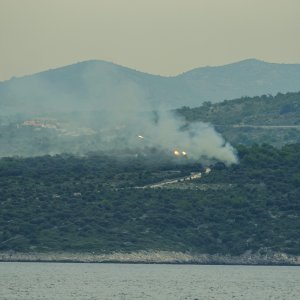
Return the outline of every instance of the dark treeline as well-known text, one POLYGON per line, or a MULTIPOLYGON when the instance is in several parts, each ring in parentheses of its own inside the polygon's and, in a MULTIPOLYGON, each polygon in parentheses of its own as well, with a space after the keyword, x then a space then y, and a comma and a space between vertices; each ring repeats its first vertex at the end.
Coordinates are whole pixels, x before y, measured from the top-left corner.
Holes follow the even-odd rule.
MULTIPOLYGON (((200 165, 196 163, 185 164, 169 159, 154 163, 146 156, 118 158, 100 154, 93 154, 83 157, 68 155, 45 156, 32 158, 1 158, 0 163, 0 250, 31 251, 93 251, 98 252, 148 250, 154 249, 186 251, 206 253, 241 254, 248 250, 255 252, 271 250, 300 255, 299 221, 300 205, 300 144, 288 145, 280 149, 265 144, 248 147, 238 146, 240 163, 226 168, 221 162, 213 165, 211 173, 191 182, 180 183, 182 188, 144 189, 133 188, 169 178, 176 178, 201 169, 200 165)), ((156 161, 161 157, 157 154, 156 161)))

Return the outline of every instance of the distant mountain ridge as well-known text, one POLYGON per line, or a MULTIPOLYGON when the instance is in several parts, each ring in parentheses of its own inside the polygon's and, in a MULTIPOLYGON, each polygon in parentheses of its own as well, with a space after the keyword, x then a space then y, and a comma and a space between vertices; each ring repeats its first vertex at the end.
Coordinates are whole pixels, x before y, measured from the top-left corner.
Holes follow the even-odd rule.
POLYGON ((0 82, 0 114, 22 113, 35 111, 40 113, 55 111, 102 110, 102 103, 115 101, 126 105, 128 99, 136 98, 141 99, 150 107, 177 108, 183 106, 189 106, 194 107, 199 106, 206 101, 217 102, 227 99, 232 99, 244 96, 253 96, 265 94, 270 94, 274 95, 279 92, 295 92, 300 90, 300 64, 281 64, 269 63, 253 59, 248 59, 239 62, 217 67, 200 67, 173 77, 166 77, 148 74, 108 62, 95 60, 87 61, 22 77, 0 82))

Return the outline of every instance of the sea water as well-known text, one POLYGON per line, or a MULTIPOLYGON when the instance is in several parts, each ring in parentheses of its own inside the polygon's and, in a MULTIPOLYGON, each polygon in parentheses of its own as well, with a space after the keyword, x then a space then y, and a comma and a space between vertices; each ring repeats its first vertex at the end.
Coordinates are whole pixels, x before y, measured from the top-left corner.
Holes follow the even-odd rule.
POLYGON ((272 266, 232 266, 186 265, 132 264, 105 264, 65 263, 22 263, 2 262, 0 266, 0 299, 19 299, 23 300, 46 299, 78 299, 82 300, 89 299, 118 299, 122 300, 141 299, 160 299, 164 300, 183 299, 193 300, 198 299, 249 299, 253 300, 266 299, 300 299, 300 267, 272 266))

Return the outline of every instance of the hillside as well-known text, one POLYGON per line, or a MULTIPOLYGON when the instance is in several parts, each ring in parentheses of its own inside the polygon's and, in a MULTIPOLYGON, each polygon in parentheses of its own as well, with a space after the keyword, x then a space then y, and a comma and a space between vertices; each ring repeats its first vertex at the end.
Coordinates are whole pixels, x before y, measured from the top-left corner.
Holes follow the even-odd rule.
POLYGON ((204 103, 201 107, 194 108, 184 107, 178 110, 178 113, 184 116, 188 122, 196 122, 200 121, 210 123, 214 125, 217 131, 221 133, 227 140, 234 144, 243 144, 250 145, 254 143, 269 143, 276 146, 281 146, 285 144, 300 142, 300 92, 296 93, 278 94, 276 96, 266 95, 258 97, 245 97, 233 100, 213 104, 209 102, 204 103))
POLYGON ((97 253, 128 252, 142 250, 176 251, 211 254, 215 253, 237 255, 247 252, 257 253, 280 252, 296 255, 300 254, 299 224, 300 204, 300 176, 299 172, 300 152, 299 144, 277 149, 267 145, 238 148, 240 163, 227 168, 221 162, 211 166, 208 173, 199 163, 187 160, 183 163, 170 157, 157 154, 146 157, 117 158, 101 154, 78 157, 67 155, 48 156, 32 158, 1 158, 0 163, 0 251, 34 251, 41 252, 62 251, 93 252, 97 253), (147 185, 170 179, 182 178, 193 172, 201 172, 202 176, 193 180, 182 180, 160 187, 147 185))
MULTIPOLYGON (((280 147, 287 144, 300 142, 300 92, 296 93, 278 94, 274 96, 246 97, 213 104, 206 101, 202 106, 195 108, 183 107, 175 111, 175 115, 161 116, 162 125, 157 124, 158 113, 127 113, 125 109, 114 113, 115 109, 109 114, 104 114, 100 112, 89 113, 87 118, 82 117, 82 113, 69 113, 52 114, 56 117, 32 117, 22 115, 12 119, 6 118, 0 118, 0 157, 7 156, 36 156, 48 154, 54 155, 62 153, 85 154, 89 152, 102 151, 109 152, 122 149, 125 153, 149 148, 162 149, 170 151, 180 144, 184 145, 186 151, 192 140, 186 141, 186 137, 189 136, 189 128, 193 124, 197 125, 199 121, 211 124, 226 140, 234 145, 242 144, 247 145, 267 143, 280 147), (177 122, 176 114, 184 117, 186 121, 178 122, 179 130, 172 125, 177 122), (171 136, 175 137, 170 143, 164 144, 171 136), (147 138, 139 138, 142 133, 147 138)), ((209 139, 217 134, 211 129, 209 136, 204 134, 206 129, 202 126, 196 128, 193 132, 196 155, 201 155, 202 139, 206 141, 205 145, 209 145, 209 139)), ((220 136, 218 141, 223 141, 220 136)), ((221 147, 214 145, 216 149, 221 147)))
POLYGON ((172 109, 183 106, 189 106, 193 107, 201 105, 205 101, 217 102, 227 99, 232 99, 244 96, 255 96, 265 94, 270 94, 274 95, 279 92, 295 92, 300 90, 300 64, 274 64, 252 59, 223 66, 198 68, 174 77, 165 77, 152 75, 103 61, 87 61, 19 78, 15 78, 0 83, 0 115, 26 115, 48 114, 52 112, 64 112, 71 113, 81 111, 106 111, 108 103, 113 103, 121 108, 127 105, 133 105, 137 101, 141 102, 144 110, 162 107, 172 109))

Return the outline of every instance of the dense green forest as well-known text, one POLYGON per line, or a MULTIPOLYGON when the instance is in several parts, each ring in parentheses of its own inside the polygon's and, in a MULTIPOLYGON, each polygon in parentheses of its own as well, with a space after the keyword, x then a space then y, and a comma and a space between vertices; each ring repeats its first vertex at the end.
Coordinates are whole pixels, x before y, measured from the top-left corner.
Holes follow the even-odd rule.
POLYGON ((233 100, 227 100, 217 103, 204 102, 202 106, 194 108, 184 107, 178 110, 181 113, 190 121, 194 121, 199 120, 219 125, 243 124, 256 125, 300 125, 300 92, 297 93, 288 93, 284 94, 280 93, 275 96, 269 95, 265 95, 254 97, 244 97, 233 100))
POLYGON ((80 157, 66 154, 28 158, 13 157, 0 159, 0 250, 31 251, 90 251, 99 252, 149 250, 175 250, 206 253, 241 254, 248 250, 254 252, 271 250, 300 255, 300 170, 300 144, 287 145, 279 149, 268 144, 237 147, 240 163, 227 167, 220 162, 210 167, 212 171, 198 179, 171 184, 161 188, 151 188, 144 185, 172 178, 178 178, 203 169, 199 162, 175 159, 153 150, 146 154, 122 156, 93 153, 80 157))
POLYGON ((297 93, 288 93, 284 94, 280 93, 275 96, 265 95, 258 97, 245 97, 233 100, 226 100, 222 102, 213 104, 209 102, 205 102, 202 106, 194 108, 184 107, 176 111, 183 116, 190 122, 201 121, 213 124, 218 131, 229 141, 234 144, 238 144, 251 145, 255 143, 268 143, 280 147, 288 143, 300 143, 300 92, 297 93))

